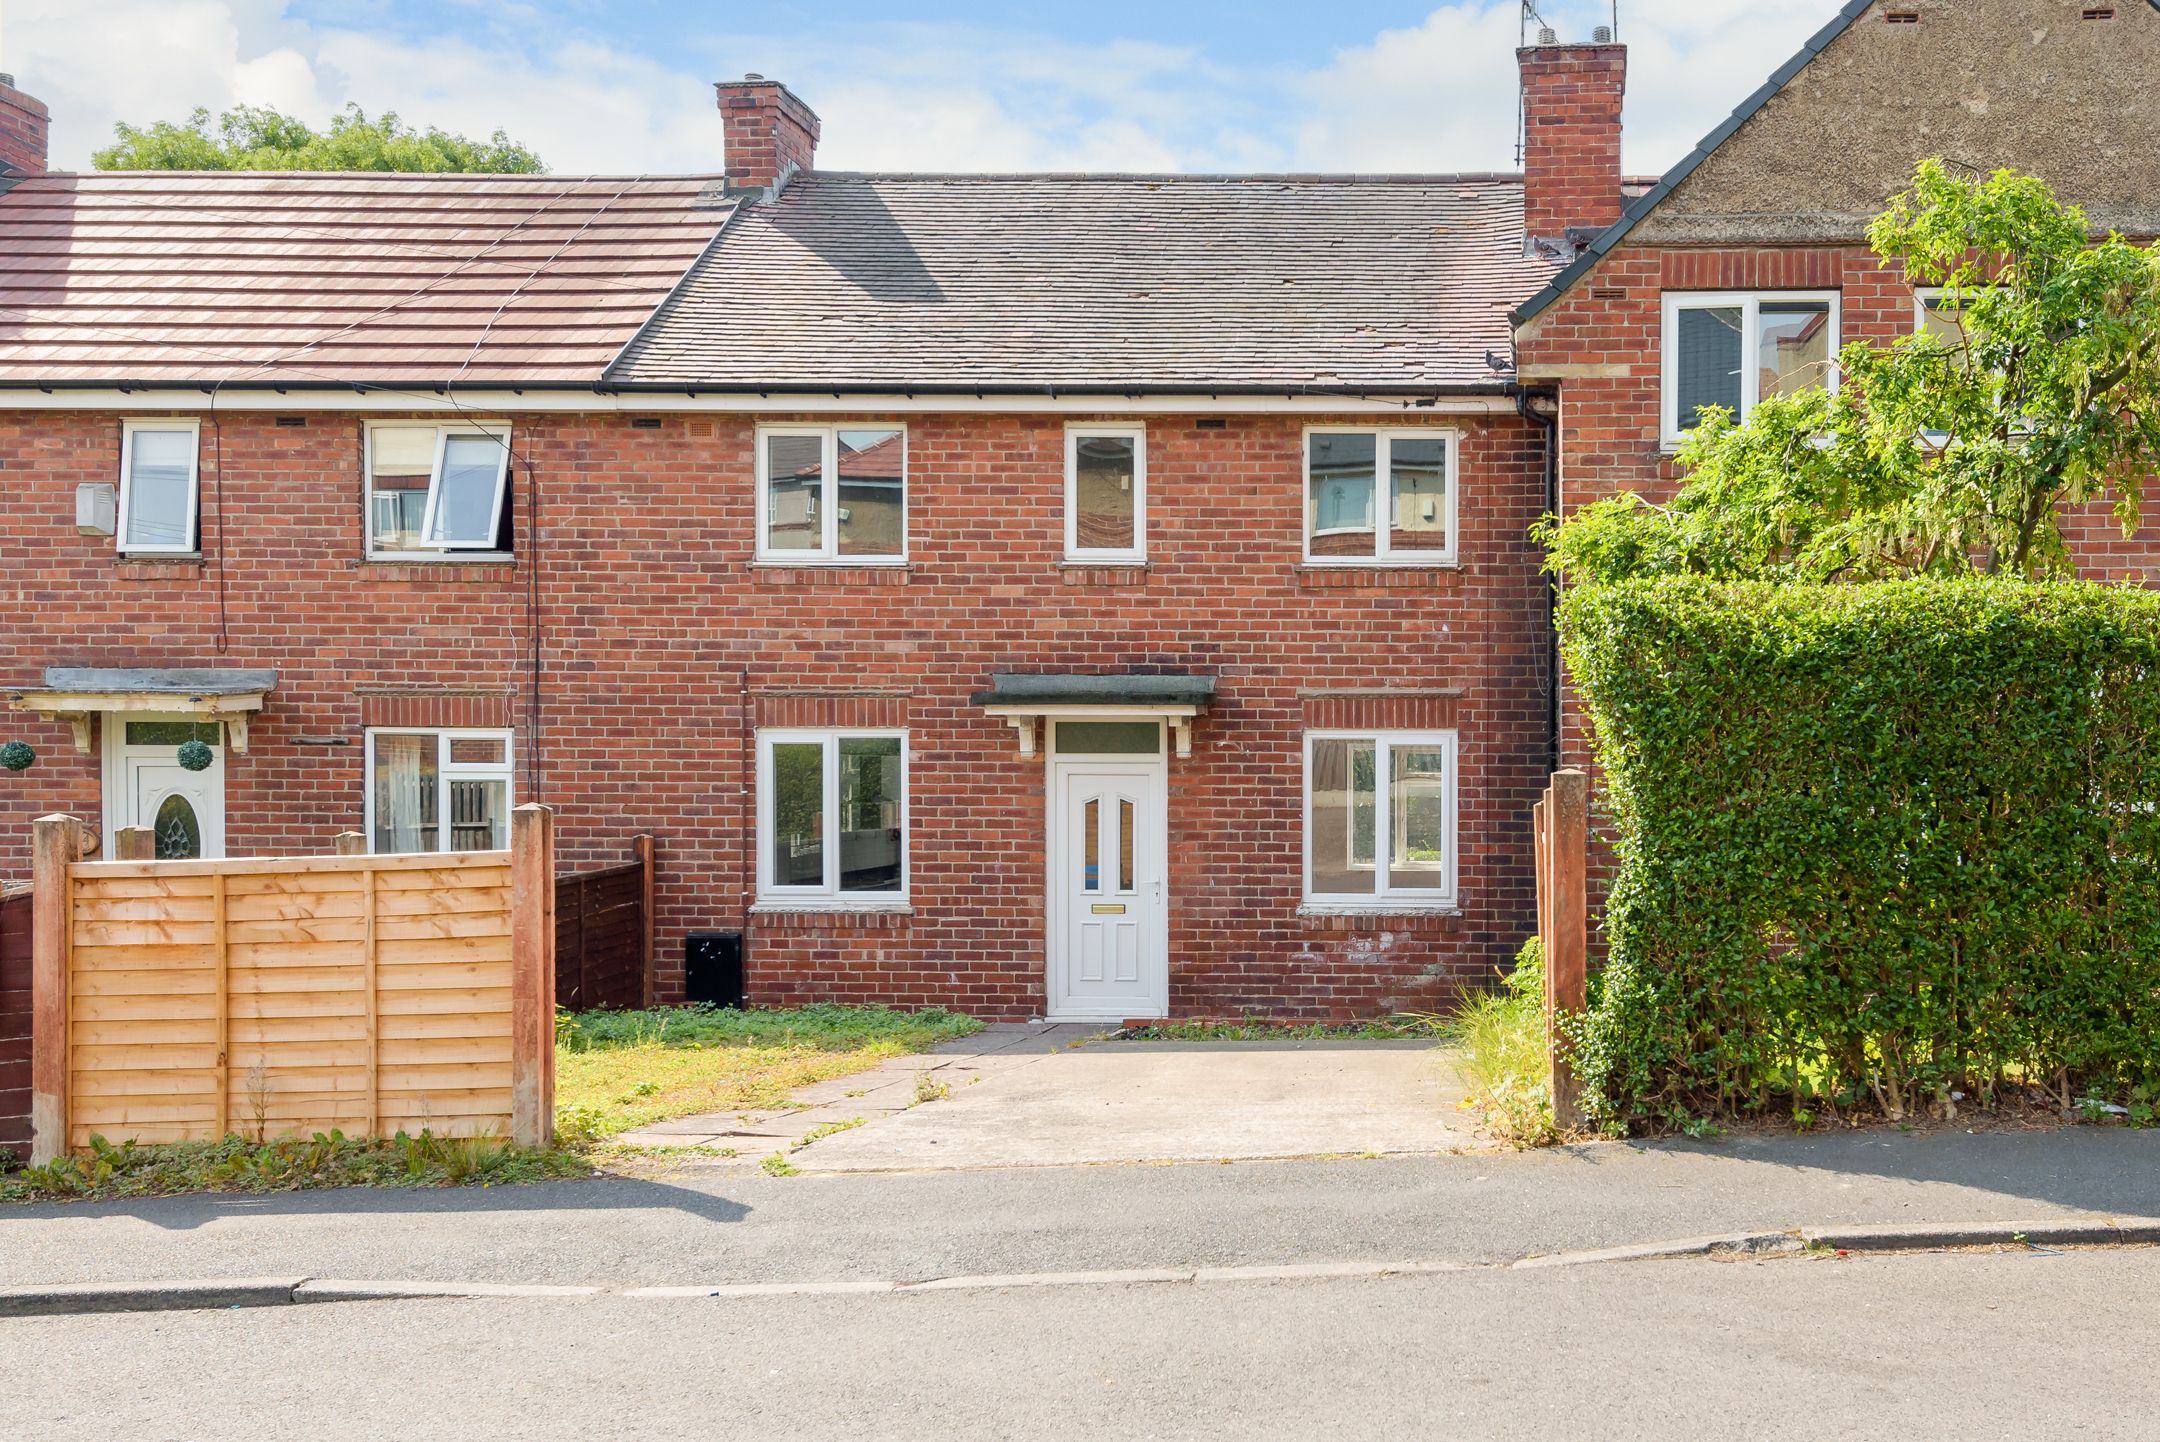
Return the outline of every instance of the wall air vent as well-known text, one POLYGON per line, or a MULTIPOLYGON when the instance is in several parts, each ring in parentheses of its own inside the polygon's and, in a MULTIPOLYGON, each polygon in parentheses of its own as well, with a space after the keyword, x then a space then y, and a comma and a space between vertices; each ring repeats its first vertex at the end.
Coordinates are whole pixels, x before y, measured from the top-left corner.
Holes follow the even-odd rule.
POLYGON ((2082 12, 2082 19, 2086 21, 2105 21, 2114 19, 2116 12, 2112 6, 2097 6, 2085 8, 2082 12))
POLYGON ((1919 23, 1921 17, 1917 12, 1907 11, 1891 11, 1885 13, 1883 17, 1885 23, 1896 25, 1914 25, 1919 23))

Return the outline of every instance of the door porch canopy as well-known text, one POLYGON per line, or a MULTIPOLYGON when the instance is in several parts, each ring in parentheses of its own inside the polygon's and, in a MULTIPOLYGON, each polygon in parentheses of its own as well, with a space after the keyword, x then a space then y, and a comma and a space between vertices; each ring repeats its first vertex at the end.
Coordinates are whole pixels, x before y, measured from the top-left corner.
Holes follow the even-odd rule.
POLYGON ((1191 720, 1214 703, 1217 677, 1201 674, 1030 674, 992 673, 990 689, 972 694, 971 703, 1004 720, 1018 732, 1021 756, 1033 756, 1037 750, 1037 721, 1046 717, 1076 719, 1155 719, 1169 722, 1178 758, 1191 757, 1191 720))
POLYGON ((229 748, 238 755, 248 750, 248 722, 277 684, 277 671, 265 668, 109 668, 47 667, 43 686, 9 692, 11 707, 69 723, 78 752, 91 754, 91 718, 104 712, 199 716, 222 722, 229 748))

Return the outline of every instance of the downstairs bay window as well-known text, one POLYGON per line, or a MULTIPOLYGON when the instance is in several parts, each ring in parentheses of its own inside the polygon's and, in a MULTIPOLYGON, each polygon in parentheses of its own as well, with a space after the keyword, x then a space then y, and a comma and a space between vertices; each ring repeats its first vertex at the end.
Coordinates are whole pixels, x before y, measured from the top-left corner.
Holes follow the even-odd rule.
POLYGON ((366 825, 371 853, 382 854, 500 850, 508 848, 513 768, 511 733, 505 730, 432 730, 376 728, 366 732, 366 825))
POLYGON ((1316 907, 1391 911, 1451 909, 1457 901, 1456 849, 1457 737, 1452 731, 1426 732, 1310 732, 1306 739, 1305 792, 1305 899, 1316 907))
POLYGON ((907 890, 905 736, 897 731, 764 730, 758 734, 758 890, 761 903, 873 908, 905 901, 907 890))

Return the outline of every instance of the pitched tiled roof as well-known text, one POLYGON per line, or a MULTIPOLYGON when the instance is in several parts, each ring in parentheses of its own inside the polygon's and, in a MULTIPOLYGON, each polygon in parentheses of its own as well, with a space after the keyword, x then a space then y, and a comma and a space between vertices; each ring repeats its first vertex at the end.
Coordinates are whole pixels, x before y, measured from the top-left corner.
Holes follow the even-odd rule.
POLYGON ((1518 176, 1406 177, 924 176, 811 172, 798 175, 777 200, 742 210, 608 376, 625 385, 759 389, 1408 390, 1499 386, 1486 353, 1509 354, 1508 312, 1551 278, 1552 265, 1524 258, 1522 185, 1518 176))
POLYGON ((714 177, 598 177, 210 172, 55 174, 22 178, 0 195, 0 381, 502 383, 593 382, 710 241, 729 211, 714 177))

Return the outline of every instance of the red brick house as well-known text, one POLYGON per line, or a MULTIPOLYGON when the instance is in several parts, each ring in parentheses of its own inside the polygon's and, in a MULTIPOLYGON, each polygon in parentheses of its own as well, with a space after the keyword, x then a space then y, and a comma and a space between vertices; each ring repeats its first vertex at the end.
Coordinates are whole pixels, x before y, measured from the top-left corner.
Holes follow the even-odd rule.
POLYGON ((728 174, 677 178, 44 174, 41 111, 10 84, 0 95, 14 173, 0 197, 0 464, 18 501, 0 532, 11 621, 0 651, 8 736, 33 745, 37 763, 0 779, 0 865, 20 874, 30 817, 55 810, 152 828, 170 853, 325 851, 347 829, 384 851, 499 845, 511 803, 551 803, 570 864, 615 861, 635 833, 658 836, 658 999, 681 998, 687 935, 741 934, 751 1000, 946 1003, 989 1017, 1348 1016, 1433 1003, 1508 961, 1532 923, 1528 812, 1551 759, 1546 597, 1525 528, 1548 506, 1545 436, 1508 372, 1508 313, 1556 268, 1525 245, 1522 177, 910 176, 816 171, 817 118, 781 85, 722 84, 728 174), (178 746, 199 739, 212 764, 184 770, 178 746))
MULTIPOLYGON (((816 170, 817 117, 784 87, 754 78, 720 86, 728 174, 681 178, 43 174, 43 108, 0 86, 0 439, 16 504, 0 529, 11 622, 0 650, 0 692, 38 763, 0 778, 0 869, 21 872, 29 817, 52 810, 155 827, 169 850, 312 851, 357 828, 381 851, 490 846, 515 800, 551 803, 571 863, 613 861, 637 832, 659 837, 657 998, 680 999, 691 933, 743 938, 750 1000, 948 1003, 991 1017, 1348 1016, 1433 1003, 1505 964, 1533 923, 1528 811, 1562 744, 1547 591, 1525 531, 1537 516, 1619 488, 1667 485, 1679 415, 1819 375, 1841 339, 1925 324, 1926 301, 1863 252, 1863 225, 1924 154, 2032 169, 2128 232, 2160 234, 2159 4, 2045 0, 1858 0, 1654 188, 1622 180, 1619 141, 1626 54, 1612 43, 1526 47, 1522 175, 1277 177, 860 175, 816 170), (212 748, 204 771, 176 764, 183 740, 212 748)), ((2083 542, 2095 575, 2140 576, 2160 558, 2160 527, 2126 543, 2098 517, 2083 542)))
MULTIPOLYGON (((1889 341, 1939 320, 1930 299, 1867 249, 1866 226, 1909 182, 1920 159, 1937 155, 1976 174, 2007 167, 2043 177, 2103 230, 2160 237, 2160 100, 2150 81, 2160 70, 2160 0, 1848 0, 1816 35, 1655 185, 1599 218, 1606 228, 1561 250, 1566 267, 1514 314, 1519 380, 1557 406, 1560 512, 1622 490, 1668 495, 1679 474, 1671 456, 1697 405, 1726 405, 1743 414, 1762 394, 1835 380, 1830 363, 1846 340, 1889 341)), ((2084 574, 2094 579, 2160 585, 2160 514, 2127 539, 2103 500, 2070 519, 2066 531, 2084 574)), ((1578 69, 1617 106, 1624 75, 1618 47, 1588 47, 1578 69)), ((1572 695, 1563 684, 1563 760, 1587 766, 1591 752, 1572 695)), ((1579 107, 1594 118, 1604 109, 1588 97, 1579 107)))

